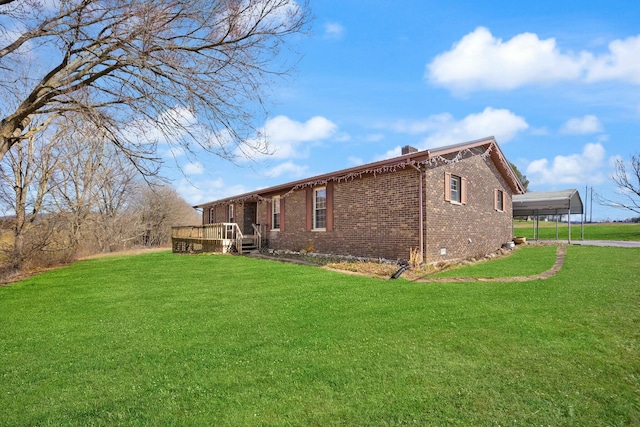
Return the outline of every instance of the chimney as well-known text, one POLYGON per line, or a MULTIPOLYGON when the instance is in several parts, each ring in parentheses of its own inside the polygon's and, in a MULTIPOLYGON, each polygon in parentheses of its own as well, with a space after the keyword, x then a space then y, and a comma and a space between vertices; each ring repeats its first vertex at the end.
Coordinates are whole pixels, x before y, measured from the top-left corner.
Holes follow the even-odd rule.
POLYGON ((417 151, 419 150, 414 147, 407 145, 403 147, 402 148, 402 155, 406 155, 412 153, 419 152, 417 151))

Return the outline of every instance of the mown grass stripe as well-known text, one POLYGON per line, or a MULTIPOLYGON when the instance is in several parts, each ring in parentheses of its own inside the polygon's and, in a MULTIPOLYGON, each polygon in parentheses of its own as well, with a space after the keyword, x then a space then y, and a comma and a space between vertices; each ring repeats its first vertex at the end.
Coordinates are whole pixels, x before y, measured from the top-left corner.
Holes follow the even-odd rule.
POLYGON ((311 267, 229 256, 178 256, 167 253, 89 260, 0 289, 0 425, 232 425, 495 424, 631 425, 639 423, 640 362, 637 357, 640 346, 640 251, 636 249, 569 247, 564 269, 548 280, 518 283, 415 283, 404 280, 390 281, 345 275, 311 267))

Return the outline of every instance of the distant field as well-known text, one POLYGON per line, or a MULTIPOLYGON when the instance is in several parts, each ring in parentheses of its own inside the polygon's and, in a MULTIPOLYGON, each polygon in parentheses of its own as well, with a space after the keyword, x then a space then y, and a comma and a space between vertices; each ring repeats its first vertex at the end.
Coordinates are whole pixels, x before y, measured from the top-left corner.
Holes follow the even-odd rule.
MULTIPOLYGON (((564 269, 547 280, 512 283, 414 283, 401 278, 393 281, 342 274, 313 267, 233 256, 213 255, 185 256, 162 252, 133 256, 119 256, 82 261, 0 289, 0 425, 89 425, 93 426, 204 425, 640 425, 640 249, 569 246, 564 269)), ((520 248, 511 257, 482 263, 483 274, 495 276, 537 273, 550 267, 553 247, 520 248)), ((479 274, 478 267, 460 268, 459 275, 479 274)))
MULTIPOLYGON (((0 247, 8 248, 12 246, 14 241, 13 234, 13 232, 4 230, 0 230, 0 247)), ((0 264, 6 261, 6 255, 7 254, 2 251, 0 251, 0 264)))
MULTIPOLYGON (((611 240, 634 241, 640 241, 640 224, 616 223, 604 223, 600 224, 584 224, 584 240, 611 240)), ((534 226, 533 221, 514 221, 514 236, 522 236, 532 240, 534 234, 534 226)), ((556 222, 539 221, 539 239, 556 239, 556 222)), ((567 240, 568 236, 568 227, 566 223, 558 223, 558 238, 562 240, 567 240)), ((571 239, 576 240, 581 239, 581 225, 571 223, 571 239)))

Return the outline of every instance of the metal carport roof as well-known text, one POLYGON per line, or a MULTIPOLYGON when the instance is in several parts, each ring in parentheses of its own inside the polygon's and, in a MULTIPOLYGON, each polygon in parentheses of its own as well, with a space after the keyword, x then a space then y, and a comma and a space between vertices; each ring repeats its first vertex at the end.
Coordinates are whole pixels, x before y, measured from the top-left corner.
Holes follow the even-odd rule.
POLYGON ((513 211, 513 216, 561 215, 572 214, 583 214, 583 204, 579 194, 578 190, 574 189, 545 192, 529 192, 522 194, 515 194, 512 199, 513 211))
POLYGON ((562 215, 567 215, 568 237, 569 244, 571 241, 571 221, 570 214, 582 214, 581 226, 581 236, 584 240, 584 219, 583 204, 577 189, 568 189, 564 190, 545 192, 529 192, 522 194, 515 194, 512 198, 513 216, 533 216, 534 220, 533 224, 534 228, 534 239, 537 239, 539 235, 539 216, 556 215, 556 241, 558 238, 558 223, 562 215))

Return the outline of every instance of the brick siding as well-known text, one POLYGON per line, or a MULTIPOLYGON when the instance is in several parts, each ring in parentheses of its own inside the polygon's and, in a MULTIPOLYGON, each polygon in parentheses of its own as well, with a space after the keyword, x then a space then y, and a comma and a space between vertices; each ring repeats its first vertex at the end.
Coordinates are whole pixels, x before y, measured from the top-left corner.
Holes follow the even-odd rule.
POLYGON ((333 201, 333 231, 306 231, 306 193, 303 189, 295 192, 285 198, 285 231, 270 231, 268 237, 269 247, 275 249, 308 250, 323 253, 369 257, 400 258, 408 258, 410 249, 419 247, 418 192, 418 174, 416 170, 408 168, 394 173, 371 175, 348 181, 334 182, 333 201))
POLYGON ((425 182, 426 207, 425 230, 426 250, 425 257, 427 262, 467 258, 481 256, 496 250, 512 239, 512 193, 504 179, 490 159, 483 159, 478 155, 453 164, 427 170, 425 182), (444 171, 467 179, 467 204, 461 205, 444 201, 444 171), (494 189, 504 191, 504 212, 499 212, 494 209, 494 189), (442 249, 446 250, 446 255, 441 254, 442 249))

